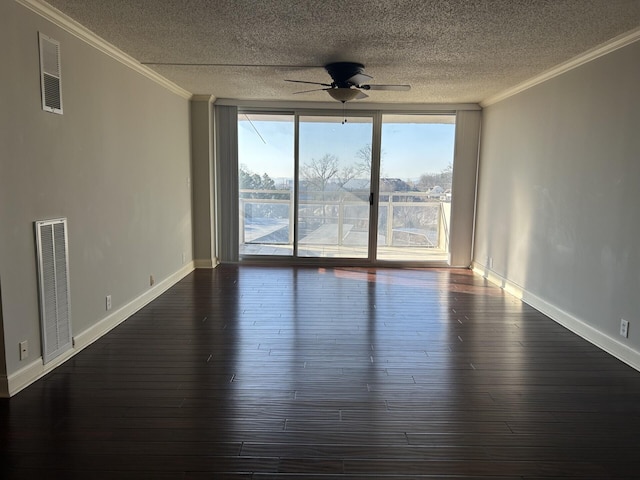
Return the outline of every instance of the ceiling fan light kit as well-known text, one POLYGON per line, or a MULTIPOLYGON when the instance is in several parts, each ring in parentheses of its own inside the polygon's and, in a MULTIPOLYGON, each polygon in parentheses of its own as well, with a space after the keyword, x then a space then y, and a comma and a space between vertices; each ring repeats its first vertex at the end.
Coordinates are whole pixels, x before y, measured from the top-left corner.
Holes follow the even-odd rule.
MULTIPOLYGON (((364 65, 353 62, 335 62, 326 65, 325 69, 333 80, 331 84, 318 82, 312 82, 297 80, 285 80, 290 82, 317 85, 324 87, 317 89, 327 91, 332 98, 343 103, 356 99, 361 99, 369 97, 363 90, 382 90, 405 91, 411 90, 409 85, 384 85, 366 84, 374 78, 364 73, 364 65)), ((307 93, 315 90, 306 90, 298 93, 307 93)))
POLYGON ((327 89, 327 91, 332 98, 338 101, 342 102, 346 102, 354 99, 361 93, 358 89, 354 88, 339 88, 335 88, 327 89))

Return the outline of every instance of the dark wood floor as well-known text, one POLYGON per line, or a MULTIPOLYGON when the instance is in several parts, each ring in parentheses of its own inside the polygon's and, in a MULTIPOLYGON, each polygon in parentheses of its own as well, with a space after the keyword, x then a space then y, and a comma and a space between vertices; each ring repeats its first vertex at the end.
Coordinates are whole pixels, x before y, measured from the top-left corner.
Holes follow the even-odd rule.
POLYGON ((37 383, 9 400, 0 401, 1 478, 144 479, 253 479, 524 478, 640 478, 640 374, 467 270, 333 269, 220 266, 217 270, 198 270, 120 326, 37 383))

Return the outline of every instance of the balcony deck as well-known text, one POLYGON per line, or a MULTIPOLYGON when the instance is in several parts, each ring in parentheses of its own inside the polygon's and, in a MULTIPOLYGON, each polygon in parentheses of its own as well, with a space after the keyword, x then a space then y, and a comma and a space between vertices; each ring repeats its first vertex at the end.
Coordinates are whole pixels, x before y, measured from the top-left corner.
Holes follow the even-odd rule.
MULTIPOLYGON (((338 241, 338 225, 327 224, 322 226, 300 240, 298 253, 298 257, 349 258, 367 258, 367 249, 368 233, 353 231, 350 225, 343 225, 343 240, 339 246, 338 241)), ((377 258, 386 261, 439 262, 448 261, 448 253, 444 250, 423 245, 385 246, 385 239, 383 235, 378 235, 378 241, 377 258)), ((293 246, 273 243, 245 243, 240 246, 240 256, 293 256, 293 246)))

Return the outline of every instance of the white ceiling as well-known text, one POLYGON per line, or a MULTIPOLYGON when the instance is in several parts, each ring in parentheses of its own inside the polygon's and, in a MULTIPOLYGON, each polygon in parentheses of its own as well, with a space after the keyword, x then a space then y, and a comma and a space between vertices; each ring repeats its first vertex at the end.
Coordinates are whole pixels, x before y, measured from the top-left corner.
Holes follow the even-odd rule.
POLYGON ((322 65, 336 61, 354 61, 364 64, 374 83, 412 85, 411 92, 372 91, 365 101, 403 103, 476 103, 498 94, 610 40, 640 27, 640 0, 351 0, 47 0, 50 4, 129 55, 190 92, 234 99, 330 101, 325 91, 294 95, 308 86, 284 82, 285 79, 331 82, 322 65))

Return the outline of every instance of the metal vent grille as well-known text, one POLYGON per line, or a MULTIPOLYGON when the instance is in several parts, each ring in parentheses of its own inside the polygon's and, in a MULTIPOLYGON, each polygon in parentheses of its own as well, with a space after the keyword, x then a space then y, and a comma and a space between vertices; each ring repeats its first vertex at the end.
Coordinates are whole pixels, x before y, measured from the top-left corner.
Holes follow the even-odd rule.
POLYGON ((59 114, 63 113, 62 105, 61 84, 60 43, 56 41, 39 32, 40 62, 41 82, 42 106, 43 110, 59 114))
POLYGON ((67 223, 66 218, 35 222, 38 266, 41 328, 42 337, 43 361, 47 363, 72 347, 70 308, 70 300, 68 266, 67 223))

